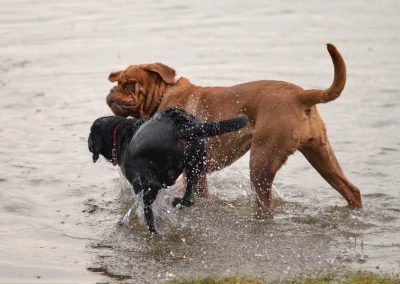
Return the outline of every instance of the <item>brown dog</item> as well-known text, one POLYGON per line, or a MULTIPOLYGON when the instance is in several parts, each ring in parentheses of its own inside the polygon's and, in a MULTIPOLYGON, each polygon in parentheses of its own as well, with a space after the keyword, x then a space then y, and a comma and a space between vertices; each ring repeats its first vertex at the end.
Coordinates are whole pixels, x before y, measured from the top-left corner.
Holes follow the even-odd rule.
MULTIPOLYGON (((250 82, 229 87, 202 87, 194 85, 186 78, 175 79, 175 70, 161 63, 133 65, 122 71, 111 73, 108 78, 112 82, 118 81, 118 85, 112 88, 107 98, 107 103, 116 115, 123 116, 149 117, 158 110, 170 107, 180 107, 206 121, 225 119, 244 113, 249 117, 252 125, 240 131, 212 138, 207 141, 207 155, 206 170, 210 172, 227 166, 250 150, 250 160, 251 180, 255 187, 260 206, 268 213, 272 213, 274 206, 271 189, 275 174, 291 154, 299 149, 321 176, 345 198, 351 207, 362 207, 360 192, 345 176, 337 161, 328 139, 325 125, 316 108, 316 104, 328 102, 337 98, 344 88, 346 79, 346 69, 344 60, 333 44, 327 44, 334 66, 334 79, 332 84, 327 90, 305 90, 289 82, 267 80, 250 82)), ((208 196, 205 173, 198 193, 202 196, 208 196)))

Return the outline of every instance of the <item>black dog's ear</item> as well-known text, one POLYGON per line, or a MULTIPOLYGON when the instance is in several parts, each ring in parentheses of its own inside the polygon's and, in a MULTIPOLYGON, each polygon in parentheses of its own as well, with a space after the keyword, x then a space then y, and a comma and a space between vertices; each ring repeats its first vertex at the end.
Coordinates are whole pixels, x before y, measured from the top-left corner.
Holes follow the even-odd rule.
POLYGON ((89 151, 93 153, 93 161, 94 163, 98 160, 100 152, 102 148, 102 142, 101 137, 92 133, 94 132, 91 132, 88 139, 88 143, 89 151))

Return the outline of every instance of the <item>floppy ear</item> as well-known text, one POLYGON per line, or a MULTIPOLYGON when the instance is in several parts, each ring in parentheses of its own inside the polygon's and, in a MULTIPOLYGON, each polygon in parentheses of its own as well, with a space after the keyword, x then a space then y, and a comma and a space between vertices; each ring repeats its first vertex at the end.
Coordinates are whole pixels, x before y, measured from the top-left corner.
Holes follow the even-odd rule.
POLYGON ((175 81, 176 71, 172 68, 168 66, 161 63, 154 63, 150 64, 144 64, 142 67, 147 70, 150 71, 157 73, 167 84, 171 84, 175 83, 175 81))
POLYGON ((109 77, 108 78, 108 79, 110 82, 114 82, 118 81, 119 77, 122 72, 123 71, 119 71, 115 72, 110 73, 109 77))
POLYGON ((97 135, 93 135, 93 132, 91 132, 88 139, 88 143, 89 151, 92 152, 93 156, 93 161, 94 163, 98 160, 100 152, 102 148, 102 142, 101 137, 100 137, 97 135))

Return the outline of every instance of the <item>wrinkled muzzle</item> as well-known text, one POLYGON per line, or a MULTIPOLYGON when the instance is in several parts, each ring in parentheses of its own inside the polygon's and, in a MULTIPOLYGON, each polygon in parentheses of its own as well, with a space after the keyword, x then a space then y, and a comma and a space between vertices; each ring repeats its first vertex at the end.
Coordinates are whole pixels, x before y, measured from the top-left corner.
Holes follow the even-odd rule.
POLYGON ((126 116, 140 117, 138 110, 137 111, 138 105, 137 98, 134 96, 129 95, 122 92, 116 87, 114 87, 107 96, 106 99, 107 104, 115 115, 119 116, 128 117, 126 116))

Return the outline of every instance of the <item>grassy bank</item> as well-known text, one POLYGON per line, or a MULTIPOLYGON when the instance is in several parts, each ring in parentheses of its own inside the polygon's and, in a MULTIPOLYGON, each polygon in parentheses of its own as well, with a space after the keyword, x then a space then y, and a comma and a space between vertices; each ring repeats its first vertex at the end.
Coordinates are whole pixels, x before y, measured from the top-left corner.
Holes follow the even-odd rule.
POLYGON ((258 278, 244 277, 212 277, 187 279, 189 278, 172 280, 165 283, 169 284, 260 284, 269 283, 273 284, 277 283, 298 284, 315 284, 324 283, 347 284, 400 284, 400 275, 392 276, 387 276, 364 272, 351 273, 353 274, 341 275, 329 274, 316 277, 306 277, 290 278, 282 280, 273 280, 269 281, 258 278))

